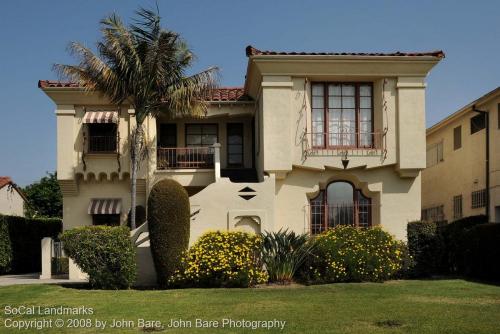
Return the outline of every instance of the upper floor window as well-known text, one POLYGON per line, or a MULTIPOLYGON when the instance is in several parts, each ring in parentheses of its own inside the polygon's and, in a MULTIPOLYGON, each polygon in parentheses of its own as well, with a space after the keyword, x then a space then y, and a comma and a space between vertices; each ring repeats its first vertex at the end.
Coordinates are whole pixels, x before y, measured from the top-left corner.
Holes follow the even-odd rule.
POLYGON ((371 199, 367 197, 358 189, 354 188, 351 183, 344 181, 336 181, 329 184, 325 190, 321 190, 317 196, 310 200, 311 220, 311 234, 318 234, 328 229, 341 225, 350 225, 362 227, 371 227, 371 199))
POLYGON ((112 123, 96 123, 94 124, 88 124, 88 133, 89 137, 88 150, 89 153, 101 153, 116 152, 117 146, 117 125, 112 123))
POLYGON ((470 121, 471 134, 473 134, 485 128, 486 126, 486 119, 485 114, 480 114, 471 118, 470 121))
POLYGON ((454 128, 454 150, 460 149, 462 146, 462 145, 461 126, 457 126, 459 127, 454 128))
POLYGON ((371 83, 312 83, 312 141, 313 147, 365 147, 369 148, 373 147, 373 89, 371 83))
POLYGON ((186 124, 186 147, 192 147, 211 146, 218 142, 218 129, 217 124, 186 124))
POLYGON ((443 143, 442 141, 437 143, 427 146, 426 157, 426 167, 431 167, 435 165, 444 160, 443 155, 443 143))

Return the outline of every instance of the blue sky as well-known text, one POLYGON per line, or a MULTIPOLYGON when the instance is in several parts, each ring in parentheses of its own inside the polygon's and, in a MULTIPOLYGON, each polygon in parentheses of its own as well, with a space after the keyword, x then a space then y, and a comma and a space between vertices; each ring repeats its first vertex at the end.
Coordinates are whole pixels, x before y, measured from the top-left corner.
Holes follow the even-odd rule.
MULTIPOLYGON (((427 126, 431 125, 478 97, 500 85, 500 46, 499 1, 332 1, 262 1, 258 0, 246 1, 166 1, 158 0, 164 26, 181 33, 198 57, 193 71, 216 65, 222 69, 222 85, 243 85, 246 66, 245 46, 251 44, 261 49, 296 51, 422 51, 440 49, 445 51, 446 57, 431 73, 428 79, 427 100, 427 126)), ((0 175, 11 175, 17 183, 23 186, 56 169, 56 137, 54 105, 37 87, 37 79, 57 79, 51 69, 52 63, 72 63, 73 59, 65 52, 68 41, 76 40, 92 47, 99 38, 98 20, 115 11, 127 21, 139 5, 154 6, 152 1, 97 0, 75 1, 37 1, 11 0, 0 3, 0 175)))

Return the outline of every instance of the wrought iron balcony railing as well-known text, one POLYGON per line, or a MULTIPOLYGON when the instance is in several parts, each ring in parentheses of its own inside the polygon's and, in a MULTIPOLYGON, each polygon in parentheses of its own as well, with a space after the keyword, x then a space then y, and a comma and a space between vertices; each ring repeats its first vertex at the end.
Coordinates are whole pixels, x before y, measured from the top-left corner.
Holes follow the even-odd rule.
POLYGON ((181 169, 185 168, 192 169, 200 169, 205 168, 210 169, 214 168, 214 147, 193 147, 171 148, 165 148, 157 147, 157 169, 161 170, 168 169, 181 169))
POLYGON ((88 141, 88 153, 116 153, 117 149, 117 135, 108 135, 106 136, 89 136, 88 141))

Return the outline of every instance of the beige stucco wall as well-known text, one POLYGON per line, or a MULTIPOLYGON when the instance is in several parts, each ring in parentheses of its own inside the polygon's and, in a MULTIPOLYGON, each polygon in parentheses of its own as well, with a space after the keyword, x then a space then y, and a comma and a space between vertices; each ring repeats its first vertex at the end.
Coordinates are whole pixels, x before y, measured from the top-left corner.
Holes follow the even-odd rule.
MULTIPOLYGON (((462 195, 463 199, 462 209, 464 216, 476 215, 485 213, 485 207, 472 209, 471 192, 486 188, 485 167, 485 145, 486 141, 485 134, 485 129, 472 134, 470 130, 470 119, 479 114, 468 108, 445 122, 442 126, 438 125, 436 129, 431 128, 427 135, 427 146, 443 141, 443 161, 424 170, 422 174, 422 209, 444 205, 445 220, 453 221, 453 196, 462 195), (462 126, 462 145, 460 149, 454 150, 454 128, 462 126)), ((493 220, 500 221, 500 212, 495 210, 500 210, 500 130, 498 124, 500 98, 499 94, 484 103, 479 103, 476 107, 481 110, 489 111, 490 131, 490 214, 493 220)))
POLYGON ((0 189, 0 214, 7 215, 24 216, 24 200, 18 192, 14 189, 12 189, 7 185, 0 189))

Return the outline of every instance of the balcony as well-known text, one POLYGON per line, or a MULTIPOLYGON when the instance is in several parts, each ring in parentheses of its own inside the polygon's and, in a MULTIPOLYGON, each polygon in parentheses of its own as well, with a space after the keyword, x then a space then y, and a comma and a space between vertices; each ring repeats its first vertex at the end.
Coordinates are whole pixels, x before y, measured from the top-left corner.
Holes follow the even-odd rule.
POLYGON ((304 138, 305 145, 304 150, 307 156, 340 156, 346 154, 357 156, 368 156, 381 154, 385 149, 385 132, 364 132, 342 131, 340 132, 327 133, 323 132, 313 132, 305 133, 304 138))
POLYGON ((215 169, 215 147, 193 147, 171 148, 163 148, 159 147, 157 150, 157 170, 182 169, 215 169))

